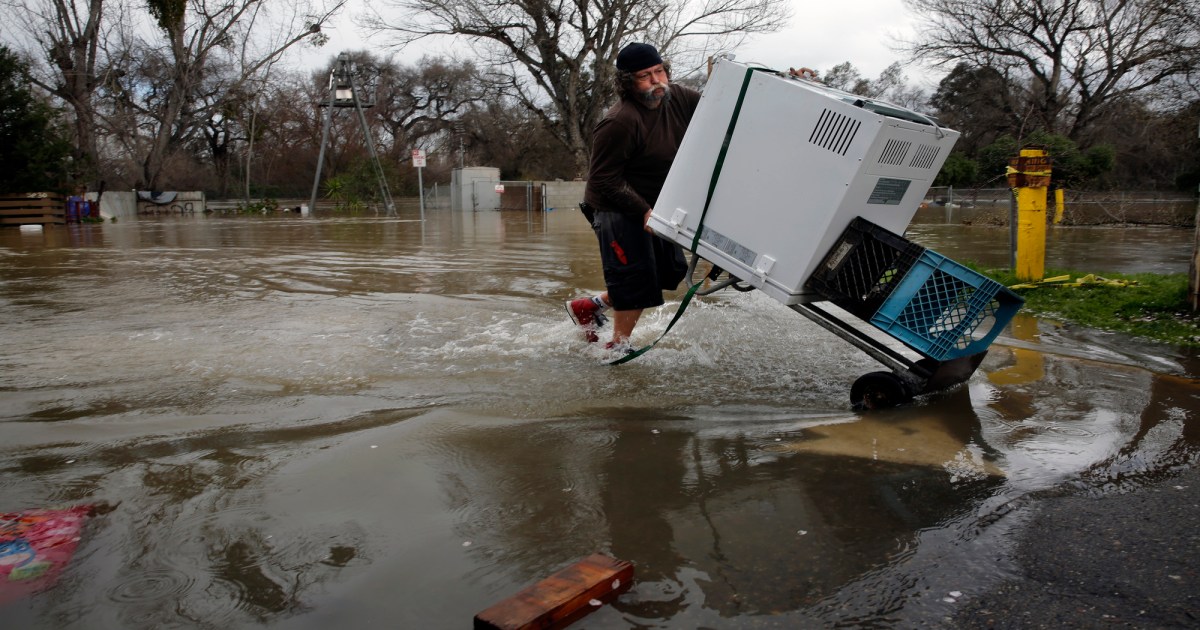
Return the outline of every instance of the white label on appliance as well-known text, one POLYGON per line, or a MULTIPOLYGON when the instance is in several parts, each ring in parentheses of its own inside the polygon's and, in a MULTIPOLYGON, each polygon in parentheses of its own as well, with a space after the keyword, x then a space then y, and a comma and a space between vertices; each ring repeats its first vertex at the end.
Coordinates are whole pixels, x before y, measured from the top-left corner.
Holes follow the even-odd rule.
POLYGON ((912 180, 906 180, 880 177, 866 202, 869 204, 880 205, 899 205, 908 189, 912 180))
POLYGON ((702 240, 714 248, 727 254, 737 260, 748 266, 752 266, 757 258, 757 254, 744 246, 706 226, 702 229, 702 240))

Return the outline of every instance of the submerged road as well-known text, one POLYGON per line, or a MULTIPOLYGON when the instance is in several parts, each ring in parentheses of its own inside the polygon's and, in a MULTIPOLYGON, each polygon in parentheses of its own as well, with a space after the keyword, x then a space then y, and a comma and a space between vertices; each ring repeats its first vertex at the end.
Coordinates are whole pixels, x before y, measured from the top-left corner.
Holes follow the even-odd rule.
MULTIPOLYGON (((576 212, 434 215, 425 224, 403 217, 167 217, 37 232, 0 230, 0 513, 69 506, 104 506, 88 522, 58 584, 0 607, 5 628, 270 627, 468 627, 473 614, 597 550, 635 563, 635 584, 615 602, 594 611, 580 629, 685 628, 1170 627, 1194 623, 1196 495, 1195 465, 1200 459, 1200 362, 1193 352, 1018 315, 967 384, 897 409, 854 413, 848 406, 849 383, 879 364, 758 291, 697 299, 664 342, 635 362, 612 369, 563 314, 563 300, 602 287, 594 237, 576 212)), ((1091 230, 1089 253, 1171 267, 1192 233, 1155 232, 1153 249, 1113 231, 1091 230)), ((984 249, 981 234, 926 228, 923 236, 953 259, 984 249)), ((641 342, 663 332, 673 310, 646 315, 641 342)))

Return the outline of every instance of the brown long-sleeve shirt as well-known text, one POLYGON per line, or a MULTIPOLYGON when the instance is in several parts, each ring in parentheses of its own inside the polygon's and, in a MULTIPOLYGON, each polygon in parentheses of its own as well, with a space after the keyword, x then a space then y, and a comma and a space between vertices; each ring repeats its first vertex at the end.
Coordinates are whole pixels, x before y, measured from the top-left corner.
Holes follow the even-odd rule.
POLYGON ((663 185, 688 125, 700 99, 700 92, 675 84, 670 84, 671 97, 661 106, 651 110, 633 99, 625 98, 615 105, 597 125, 594 131, 589 173, 583 201, 596 210, 641 215, 652 208, 663 185))

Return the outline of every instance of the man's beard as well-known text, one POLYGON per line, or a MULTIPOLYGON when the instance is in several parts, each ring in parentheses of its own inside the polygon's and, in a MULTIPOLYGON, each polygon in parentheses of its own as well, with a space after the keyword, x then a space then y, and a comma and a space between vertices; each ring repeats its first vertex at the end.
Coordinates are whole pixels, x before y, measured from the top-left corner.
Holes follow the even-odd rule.
POLYGON ((665 82, 656 85, 646 90, 638 92, 638 96, 642 103, 650 107, 656 107, 669 101, 670 95, 669 84, 665 82), (662 90, 661 95, 655 92, 661 88, 662 90))

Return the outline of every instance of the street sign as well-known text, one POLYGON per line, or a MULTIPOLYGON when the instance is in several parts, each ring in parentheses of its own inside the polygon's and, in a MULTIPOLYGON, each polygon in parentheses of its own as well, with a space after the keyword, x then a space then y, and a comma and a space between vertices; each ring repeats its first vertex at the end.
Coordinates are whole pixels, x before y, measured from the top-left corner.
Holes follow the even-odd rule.
POLYGON ((412 165, 416 168, 422 168, 426 166, 426 156, 424 150, 418 149, 412 149, 412 165))
POLYGON ((503 184, 496 184, 494 188, 496 193, 500 194, 504 194, 505 188, 503 184))

